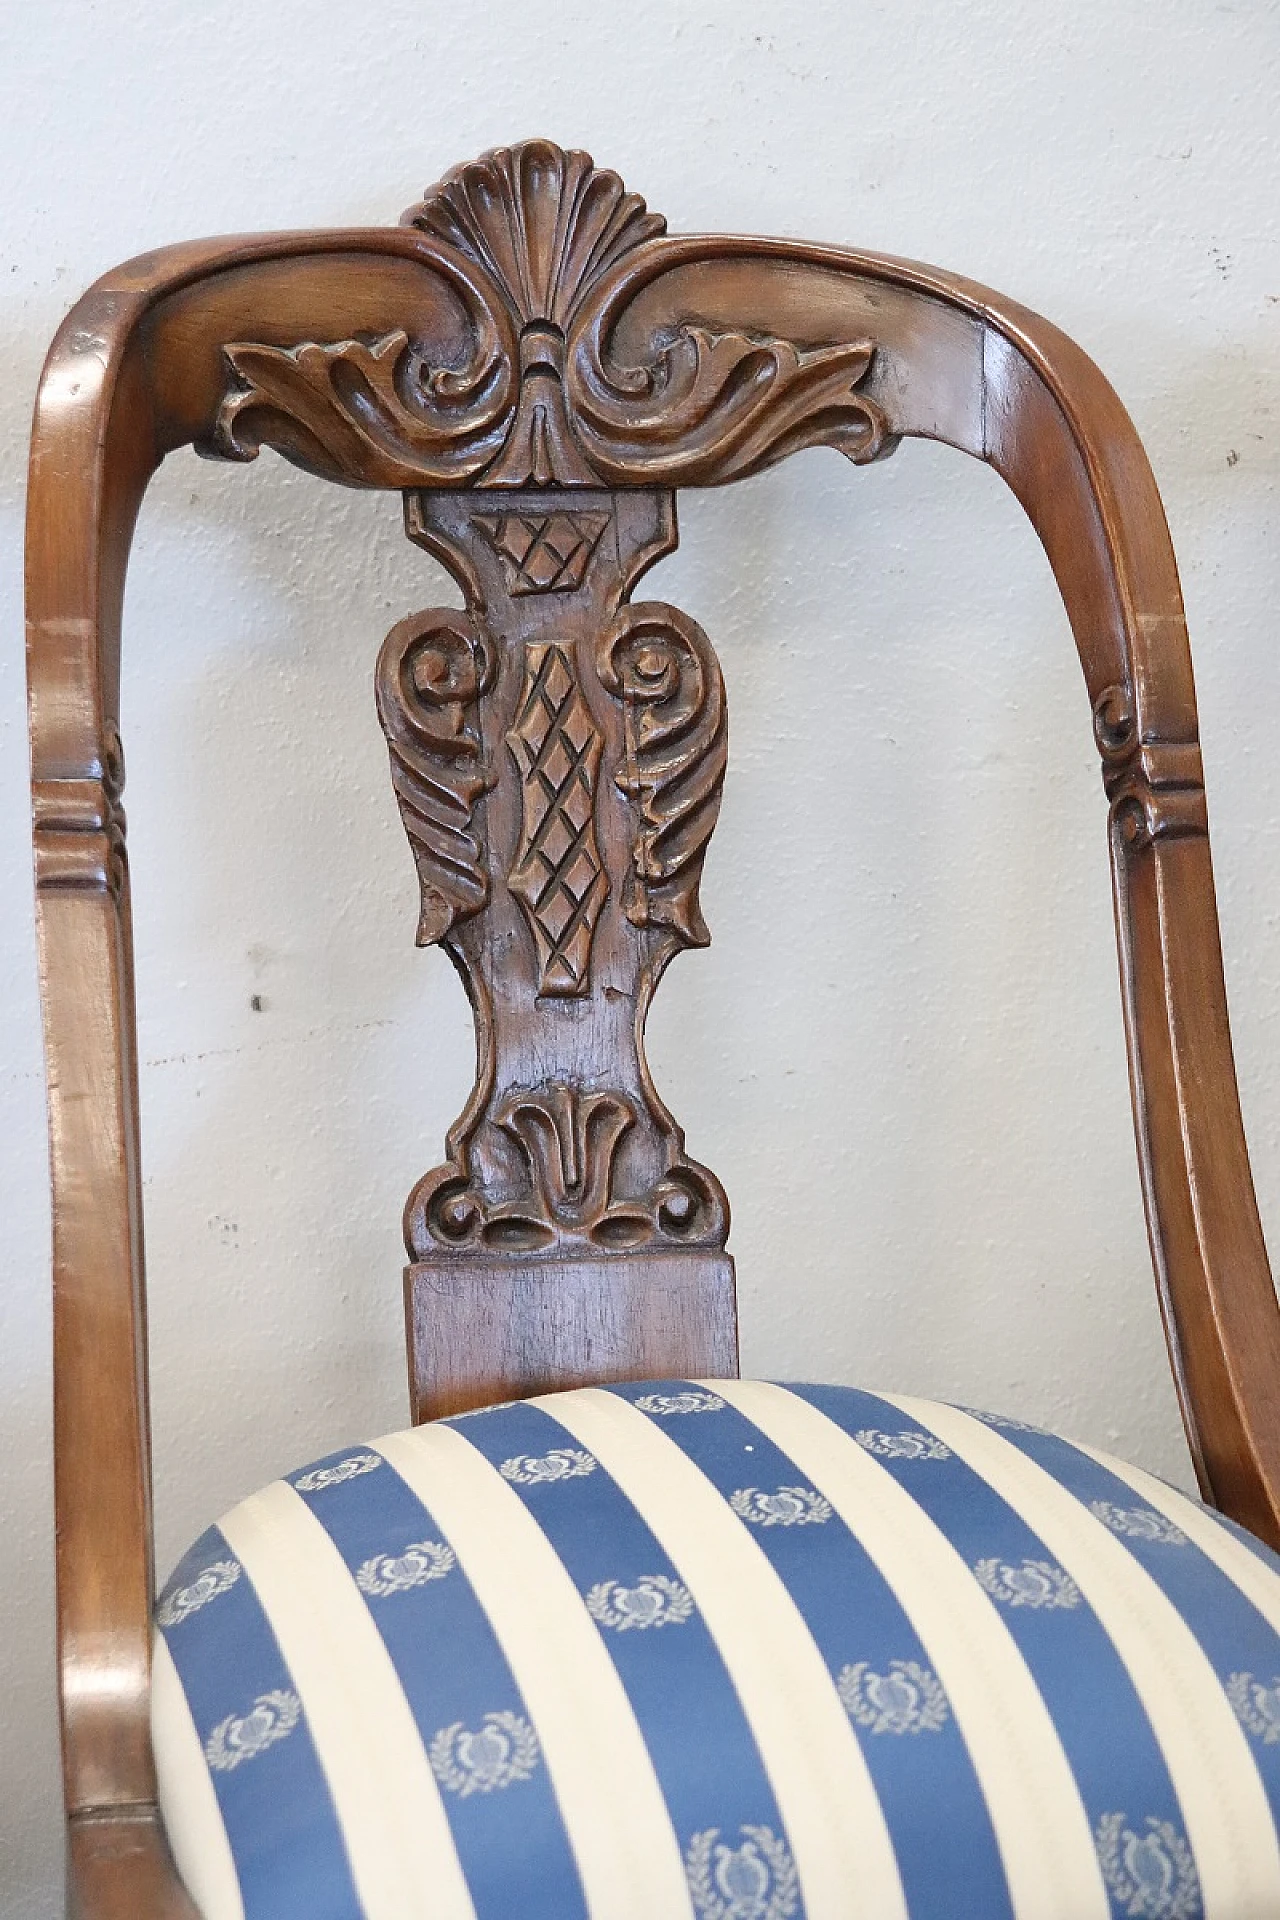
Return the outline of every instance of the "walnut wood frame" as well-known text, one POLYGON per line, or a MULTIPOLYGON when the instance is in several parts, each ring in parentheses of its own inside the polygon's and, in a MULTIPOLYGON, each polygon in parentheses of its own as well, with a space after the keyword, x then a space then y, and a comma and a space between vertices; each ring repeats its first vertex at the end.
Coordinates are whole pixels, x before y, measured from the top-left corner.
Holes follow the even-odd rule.
MULTIPOLYGON (((723 771, 723 716, 705 706, 715 658, 676 610, 628 605, 629 580, 674 539, 669 489, 724 482, 818 441, 864 461, 913 436, 938 439, 996 467, 1033 521, 1056 574, 1080 653, 1103 767, 1134 1118, 1158 1297, 1195 1466, 1207 1499, 1280 1545, 1280 1319, 1251 1184, 1230 1044, 1187 637, 1174 558, 1150 466, 1121 403, 1083 351, 1042 319, 970 281, 901 260, 779 240, 677 237, 586 157, 532 142, 450 175, 398 228, 219 239, 147 254, 101 279, 71 312, 51 348, 35 412, 28 517, 30 719, 41 985, 48 1066, 54 1217, 56 1483, 61 1693, 72 1912, 102 1920, 192 1914, 161 1832, 147 1718, 152 1584, 146 1342, 130 917, 118 713, 121 602, 133 524, 152 473, 179 446, 244 459, 266 443, 330 478, 405 491, 409 531, 455 565, 479 625, 517 662, 594 646, 598 668, 575 750, 616 774, 596 782, 596 880, 612 897, 593 937, 628 957, 622 987, 585 981, 592 935, 557 948, 515 869, 441 856, 437 801, 464 837, 485 784, 478 713, 480 653, 451 615, 415 616, 390 635, 378 681, 396 788, 423 884, 422 939, 443 939, 470 978, 487 1046, 483 1001, 498 948, 494 914, 542 935, 543 972, 513 1020, 506 1106, 473 1105, 450 1140, 449 1162, 411 1197, 408 1301, 414 1417, 561 1382, 657 1371, 732 1372, 737 1343, 722 1196, 648 1086, 638 1037, 649 994, 674 950, 703 940, 695 882, 723 771), (694 673, 702 705, 692 881, 651 863, 665 790, 604 695, 622 685, 617 645, 643 628, 640 673, 694 673), (533 1097, 521 1037, 584 992, 621 999, 633 1030, 624 1111, 545 1072, 533 1097), (645 1144, 623 1203, 573 1158, 630 1127, 645 1144), (574 526, 521 599, 519 533, 503 532, 503 507, 545 532, 562 504, 574 526), (558 1154, 559 1186, 534 1209, 504 1192, 515 1141, 534 1170, 533 1135, 558 1154), (635 527, 631 559, 584 560, 579 537, 611 514, 635 527), (545 575, 563 563, 584 576, 558 597, 545 575), (497 1221, 488 1251, 477 1252, 477 1222, 497 1221)), ((533 762, 513 721, 501 778, 533 762)))

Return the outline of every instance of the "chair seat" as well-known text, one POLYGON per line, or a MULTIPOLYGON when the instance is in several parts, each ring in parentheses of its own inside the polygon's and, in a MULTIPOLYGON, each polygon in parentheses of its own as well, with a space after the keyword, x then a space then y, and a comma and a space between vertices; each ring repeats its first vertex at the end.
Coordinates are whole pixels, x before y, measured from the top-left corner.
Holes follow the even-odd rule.
POLYGON ((1234 1920, 1280 1914, 1280 1558, 1210 1511, 1143 1472, 1019 1422, 920 1400, 828 1386, 663 1381, 567 1392, 470 1414, 340 1451, 249 1498, 197 1541, 159 1598, 153 1711, 162 1808, 180 1870, 204 1916, 381 1920, 853 1920, 1140 1916, 1145 1920, 1234 1920))

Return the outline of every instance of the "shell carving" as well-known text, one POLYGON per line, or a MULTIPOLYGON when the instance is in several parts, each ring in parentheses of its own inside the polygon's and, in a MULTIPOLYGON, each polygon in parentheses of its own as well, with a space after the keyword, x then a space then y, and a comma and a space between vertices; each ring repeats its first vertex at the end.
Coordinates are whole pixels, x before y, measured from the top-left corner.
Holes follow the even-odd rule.
POLYGON ((521 324, 548 322, 565 333, 587 293, 603 273, 634 248, 666 232, 666 219, 648 210, 642 197, 626 191, 617 173, 596 168, 590 156, 580 151, 565 152, 550 142, 533 140, 513 148, 499 148, 448 174, 401 218, 484 268, 521 324))
POLYGON ((860 465, 892 449, 893 441, 877 403, 860 390, 874 362, 875 342, 862 339, 805 347, 776 336, 712 330, 692 316, 654 337, 631 365, 613 359, 615 323, 637 286, 663 270, 666 222, 585 153, 533 141, 491 152, 448 174, 402 217, 422 238, 421 265, 445 283, 461 329, 454 362, 438 366, 406 313, 400 326, 378 337, 286 346, 236 342, 223 348, 230 379, 207 453, 247 460, 264 444, 328 477, 374 487, 709 485, 744 477, 806 445, 831 444, 860 465))

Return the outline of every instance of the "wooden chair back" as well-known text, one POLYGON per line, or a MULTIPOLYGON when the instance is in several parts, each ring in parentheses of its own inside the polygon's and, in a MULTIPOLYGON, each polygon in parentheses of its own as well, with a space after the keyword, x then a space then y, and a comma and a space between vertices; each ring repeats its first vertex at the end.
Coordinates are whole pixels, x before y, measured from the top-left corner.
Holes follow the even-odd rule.
POLYGON ((675 545, 675 489, 726 484, 817 443, 866 464, 913 436, 940 440, 994 466, 1017 495, 1047 550, 1077 640, 1102 764, 1136 1131, 1157 1287, 1190 1445, 1206 1498, 1280 1545, 1280 1318, 1256 1211, 1230 1051, 1188 641, 1174 559, 1149 464, 1123 407, 1087 356, 1048 323, 969 281, 905 261, 794 242, 678 236, 587 156, 532 141, 451 173, 396 228, 244 237, 165 248, 107 275, 75 306, 51 348, 36 409, 29 502, 28 576, 33 804, 54 1201, 59 1599, 67 1796, 83 1910, 186 1912, 156 1836, 147 1704, 152 1589, 145 1323, 130 916, 118 706, 121 604, 133 523, 152 473, 178 447, 245 461, 265 445, 332 481, 403 492, 408 536, 440 558, 462 587, 466 607, 413 613, 389 633, 374 676, 396 798, 420 879, 419 943, 443 943, 461 972, 476 1015, 479 1069, 472 1099, 406 1206, 408 1361, 415 1421, 547 1387, 647 1375, 729 1375, 737 1364, 726 1198, 713 1173, 692 1160, 645 1067, 642 1038, 647 1005, 674 954, 707 941, 697 890, 726 766, 725 690, 708 636, 677 608, 632 597, 646 569, 675 545), (131 1905, 111 1906, 109 1860, 132 1858, 131 1905))

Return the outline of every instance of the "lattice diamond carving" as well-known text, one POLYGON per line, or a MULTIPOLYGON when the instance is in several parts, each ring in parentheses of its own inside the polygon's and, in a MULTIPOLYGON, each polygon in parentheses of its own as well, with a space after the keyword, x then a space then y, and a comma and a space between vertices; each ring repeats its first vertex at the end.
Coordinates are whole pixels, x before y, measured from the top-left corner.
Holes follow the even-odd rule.
POLYGON ((480 517, 480 522, 503 562, 508 591, 514 596, 578 590, 582 584, 589 561, 610 519, 606 512, 558 512, 544 516, 509 514, 480 517))
POLYGON ((539 994, 569 996, 587 991, 592 939, 609 888, 594 832, 595 784, 603 743, 576 680, 568 655, 559 645, 529 645, 518 719, 505 738, 522 778, 522 841, 508 882, 527 915, 537 946, 541 971, 539 994))

